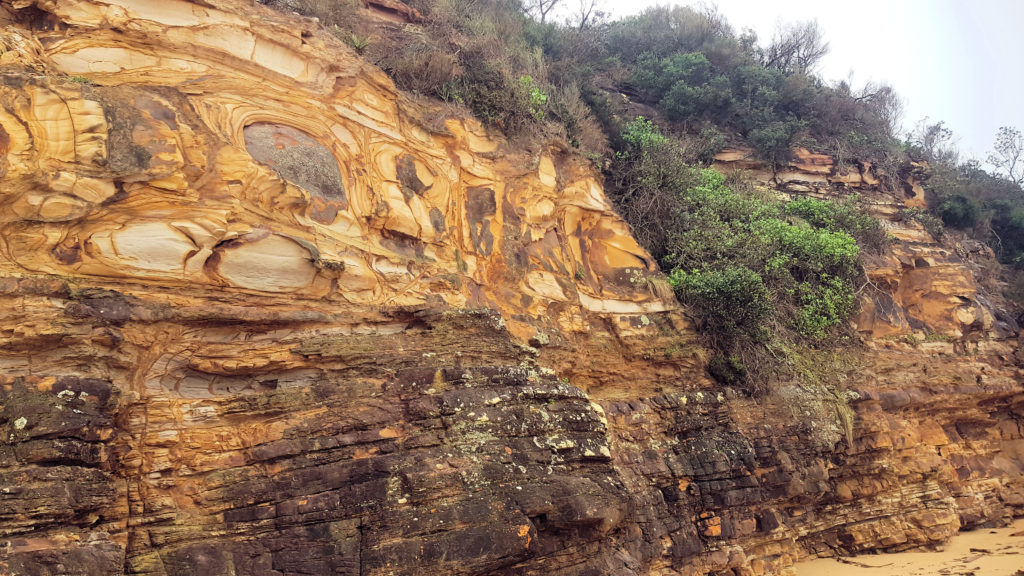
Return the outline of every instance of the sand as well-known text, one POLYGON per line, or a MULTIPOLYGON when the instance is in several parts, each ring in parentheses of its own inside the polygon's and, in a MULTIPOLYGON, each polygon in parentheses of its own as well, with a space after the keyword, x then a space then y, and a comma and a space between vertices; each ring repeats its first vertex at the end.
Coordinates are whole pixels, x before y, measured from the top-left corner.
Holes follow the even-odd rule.
POLYGON ((794 568, 798 576, 1024 576, 1024 518, 1005 528, 993 529, 980 529, 968 532, 962 532, 945 544, 940 551, 919 551, 848 557, 843 559, 857 564, 844 563, 834 559, 819 559, 797 564, 794 568))

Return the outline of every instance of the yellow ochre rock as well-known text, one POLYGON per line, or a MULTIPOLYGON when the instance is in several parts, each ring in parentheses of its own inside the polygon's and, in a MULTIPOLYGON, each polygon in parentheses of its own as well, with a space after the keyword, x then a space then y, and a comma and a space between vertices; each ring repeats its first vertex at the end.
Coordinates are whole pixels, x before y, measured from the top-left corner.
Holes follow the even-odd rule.
MULTIPOLYGON (((316 25, 262 10, 259 28, 241 15, 253 9, 248 2, 216 1, 199 4, 176 0, 62 0, 45 5, 62 23, 59 30, 33 32, 40 49, 27 64, 44 67, 48 75, 15 68, 0 87, 0 140, 3 147, 3 235, 6 245, 5 271, 139 280, 151 285, 210 285, 232 290, 332 298, 355 304, 408 306, 437 301, 456 307, 488 307, 500 311, 514 334, 526 338, 535 331, 516 318, 541 317, 557 302, 563 319, 573 317, 567 310, 638 315, 676 308, 675 301, 628 280, 652 273, 654 263, 611 209, 591 171, 554 147, 529 156, 513 150, 468 118, 429 123, 399 96, 388 78, 329 36, 313 34, 316 25)), ((573 324, 564 319, 556 329, 573 332, 573 324)))

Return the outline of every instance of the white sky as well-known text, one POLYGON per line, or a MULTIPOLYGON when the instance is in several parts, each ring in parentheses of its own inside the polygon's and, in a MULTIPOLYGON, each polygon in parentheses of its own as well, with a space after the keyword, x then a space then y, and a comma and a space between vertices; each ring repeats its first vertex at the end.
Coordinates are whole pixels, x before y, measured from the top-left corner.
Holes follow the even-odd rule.
MULTIPOLYGON (((1024 129, 1024 0, 859 0, 853 3, 830 0, 717 0, 716 5, 737 32, 745 28, 755 29, 762 44, 769 42, 777 23, 817 19, 831 48, 818 71, 827 80, 846 79, 852 71, 855 88, 870 80, 892 84, 905 103, 904 126, 909 130, 926 115, 933 122, 942 119, 955 134, 964 159, 974 157, 983 161, 1000 126, 1009 125, 1024 129)), ((597 0, 614 18, 637 13, 649 6, 668 3, 654 0, 597 0)), ((575 7, 579 0, 562 0, 575 7)))

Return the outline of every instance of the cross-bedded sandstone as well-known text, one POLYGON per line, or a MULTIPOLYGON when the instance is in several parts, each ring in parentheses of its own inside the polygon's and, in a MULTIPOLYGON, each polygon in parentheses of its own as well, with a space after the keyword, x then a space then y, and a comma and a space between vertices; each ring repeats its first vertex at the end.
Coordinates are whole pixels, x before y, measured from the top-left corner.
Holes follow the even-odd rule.
MULTIPOLYGON (((695 333, 652 263, 604 197, 597 174, 563 148, 521 150, 463 117, 444 118, 399 94, 388 79, 310 21, 237 0, 19 0, 0 4, 0 482, 0 571, 21 574, 777 574, 808 554, 904 548, 941 541, 960 528, 994 523, 1024 512, 1022 392, 1011 327, 985 302, 973 276, 979 254, 945 250, 912 223, 891 225, 901 242, 867 271, 879 290, 865 299, 860 332, 877 337, 863 353, 864 368, 847 384, 857 399, 823 398, 793 385, 771 399, 754 400, 710 383, 695 333), (891 339, 922 327, 948 338, 914 347, 891 339)), ((881 216, 912 200, 881 189, 868 166, 840 174, 828 158, 803 157, 765 182, 790 193, 830 194, 842 186, 875 190, 881 216)))

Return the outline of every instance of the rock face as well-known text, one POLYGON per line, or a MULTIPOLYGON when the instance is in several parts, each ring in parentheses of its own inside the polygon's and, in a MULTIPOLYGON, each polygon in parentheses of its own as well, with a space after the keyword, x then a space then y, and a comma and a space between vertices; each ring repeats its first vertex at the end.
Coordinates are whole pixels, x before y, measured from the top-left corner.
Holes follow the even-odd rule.
MULTIPOLYGON (((672 574, 778 574, 807 554, 903 548, 942 541, 957 530, 1024 515, 1024 396, 1010 322, 1000 320, 975 283, 971 252, 946 251, 913 224, 892 225, 901 242, 868 270, 876 286, 857 325, 870 341, 846 385, 856 394, 825 400, 796 386, 756 401, 710 382, 695 334, 649 258, 611 209, 593 172, 562 149, 519 151, 466 118, 444 118, 405 99, 383 75, 309 21, 236 0, 4 0, 0 5, 0 442, 0 572, 15 574, 672 574), (899 338, 916 330, 945 336, 914 347, 899 338)), ((833 172, 820 157, 794 167, 790 181, 833 172)), ((827 175, 823 185, 789 192, 826 194, 835 187, 827 175)), ((879 194, 880 214, 905 200, 879 194)))

